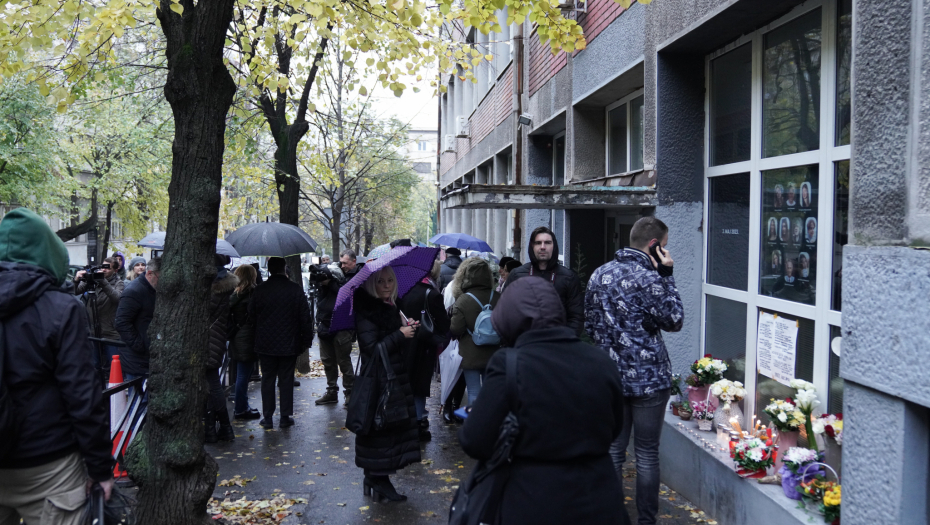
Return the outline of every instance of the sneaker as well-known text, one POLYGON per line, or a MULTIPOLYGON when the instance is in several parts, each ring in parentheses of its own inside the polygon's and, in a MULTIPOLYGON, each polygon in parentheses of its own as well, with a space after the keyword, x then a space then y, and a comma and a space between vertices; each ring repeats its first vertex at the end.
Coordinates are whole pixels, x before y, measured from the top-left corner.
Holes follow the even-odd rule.
POLYGON ((323 405, 336 404, 338 401, 338 390, 328 390, 322 397, 315 401, 315 405, 323 405))
POLYGON ((263 418, 259 423, 260 426, 266 429, 272 429, 273 427, 273 423, 270 418, 263 418))
POLYGON ((282 417, 279 423, 279 428, 284 428, 289 427, 294 425, 295 423, 294 419, 290 416, 284 416, 286 417, 282 417))

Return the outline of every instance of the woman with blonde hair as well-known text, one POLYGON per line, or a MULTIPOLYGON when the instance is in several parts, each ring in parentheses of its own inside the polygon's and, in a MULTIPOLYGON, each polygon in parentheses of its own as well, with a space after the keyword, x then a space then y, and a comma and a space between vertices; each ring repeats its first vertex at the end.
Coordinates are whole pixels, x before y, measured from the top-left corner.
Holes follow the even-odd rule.
POLYGON ((353 306, 355 310, 355 321, 360 353, 360 370, 365 370, 368 362, 380 356, 387 356, 387 363, 377 363, 376 371, 381 378, 386 371, 378 369, 381 365, 390 366, 396 377, 396 384, 403 394, 403 400, 409 417, 378 429, 373 428, 363 435, 357 435, 355 445, 356 465, 364 470, 363 493, 376 500, 405 501, 407 496, 398 494, 389 477, 404 466, 421 461, 415 406, 407 366, 407 356, 417 331, 418 322, 413 321, 405 326, 397 305, 398 288, 393 268, 386 267, 371 274, 362 288, 355 291, 353 306))
POLYGON ((230 309, 232 320, 229 349, 231 359, 235 361, 236 370, 234 419, 259 419, 261 415, 258 410, 249 407, 248 400, 248 385, 257 356, 254 351, 254 340, 255 336, 254 327, 248 320, 248 308, 252 297, 252 293, 257 285, 257 271, 250 265, 244 264, 236 267, 235 274, 239 279, 239 283, 230 298, 230 309))

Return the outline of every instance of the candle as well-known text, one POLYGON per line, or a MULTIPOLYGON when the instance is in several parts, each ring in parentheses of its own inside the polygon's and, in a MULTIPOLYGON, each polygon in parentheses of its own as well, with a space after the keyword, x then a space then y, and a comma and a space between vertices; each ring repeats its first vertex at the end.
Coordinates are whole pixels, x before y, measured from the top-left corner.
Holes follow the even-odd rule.
POLYGON ((731 425, 737 433, 741 436, 742 436, 742 430, 736 417, 732 417, 730 420, 731 425))

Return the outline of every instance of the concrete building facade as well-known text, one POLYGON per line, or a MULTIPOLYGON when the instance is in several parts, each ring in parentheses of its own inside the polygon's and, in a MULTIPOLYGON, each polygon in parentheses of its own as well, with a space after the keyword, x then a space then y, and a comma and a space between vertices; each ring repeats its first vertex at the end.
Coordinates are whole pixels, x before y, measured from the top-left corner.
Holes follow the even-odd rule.
MULTIPOLYGON (((552 55, 529 23, 486 36, 460 31, 452 33, 495 57, 476 71, 477 85, 451 75, 441 102, 439 186, 442 231, 467 233, 487 240, 498 253, 526 261, 527 233, 544 224, 556 231, 564 264, 587 276, 628 242, 630 226, 641 216, 656 215, 669 225, 676 280, 687 310, 683 331, 664 335, 675 372, 687 373, 689 364, 707 352, 728 362, 727 378, 744 382, 750 394, 740 405, 746 414, 759 414, 770 399, 794 393, 769 370, 758 332, 761 316, 773 315, 796 322, 794 354, 787 373, 816 385, 824 413, 844 413, 843 523, 928 523, 930 436, 930 318, 925 311, 930 294, 930 240, 930 4, 924 0, 657 0, 625 10, 611 0, 591 0, 573 15, 586 32, 587 48, 576 53, 552 55)), ((662 440, 663 480, 722 523, 749 523, 763 514, 771 524, 808 520, 775 489, 740 480, 713 446, 686 434, 669 418, 662 440)))

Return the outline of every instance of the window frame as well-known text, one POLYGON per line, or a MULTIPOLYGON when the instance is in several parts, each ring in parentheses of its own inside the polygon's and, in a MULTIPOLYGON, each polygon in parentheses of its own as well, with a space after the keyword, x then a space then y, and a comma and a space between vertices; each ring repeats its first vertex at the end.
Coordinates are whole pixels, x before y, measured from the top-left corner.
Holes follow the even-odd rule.
MULTIPOLYGON (((641 88, 627 95, 613 103, 605 107, 604 113, 605 117, 605 175, 609 177, 612 176, 620 176, 635 172, 631 169, 632 155, 632 119, 631 102, 641 96, 645 94, 645 89, 641 88), (626 157, 624 165, 624 171, 616 173, 610 173, 610 161, 611 126, 610 111, 624 105, 628 106, 625 113, 626 127, 625 139, 626 143, 626 157)), ((645 163, 643 168, 635 170, 637 172, 643 171, 645 167, 645 163)))
POLYGON ((830 326, 841 326, 841 313, 831 309, 833 256, 834 244, 832 239, 817 244, 818 271, 816 278, 817 295, 814 306, 762 295, 759 288, 762 205, 762 173, 769 170, 810 165, 818 165, 818 231, 834 232, 834 182, 836 162, 851 159, 851 145, 835 146, 837 77, 836 73, 837 31, 837 0, 813 0, 800 5, 784 16, 729 44, 705 57, 704 193, 704 224, 709 221, 710 180, 715 177, 748 172, 750 176, 750 218, 748 270, 749 290, 743 291, 707 283, 708 230, 704 228, 703 237, 700 354, 713 353, 713 349, 705 348, 706 306, 708 295, 736 301, 747 305, 745 387, 749 393, 744 401, 747 415, 759 414, 762 407, 755 407, 758 369, 756 359, 757 331, 760 308, 814 320, 815 332, 813 381, 823 402, 821 408, 825 410, 829 392, 830 326), (820 148, 807 152, 763 158, 763 47, 765 34, 817 9, 821 9, 821 25, 820 148), (713 60, 747 43, 752 45, 751 120, 751 137, 750 160, 715 166, 710 165, 710 149, 711 133, 710 106, 713 87, 711 83, 711 64, 713 60))
POLYGON ((563 148, 567 148, 566 130, 564 130, 552 136, 552 144, 550 177, 554 186, 561 186, 565 184, 565 176, 568 172, 566 167, 568 162, 568 156, 567 151, 564 152, 564 156, 562 170, 563 177, 561 181, 558 181, 556 177, 557 153, 556 143, 560 138, 563 139, 563 148))

